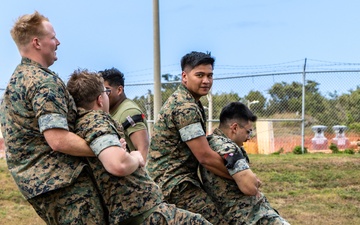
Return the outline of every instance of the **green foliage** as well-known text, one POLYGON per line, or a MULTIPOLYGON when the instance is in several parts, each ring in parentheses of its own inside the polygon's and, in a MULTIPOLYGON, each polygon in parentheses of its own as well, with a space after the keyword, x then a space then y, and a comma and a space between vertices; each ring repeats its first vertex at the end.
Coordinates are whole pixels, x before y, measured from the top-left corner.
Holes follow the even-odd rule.
MULTIPOLYGON (((296 154, 303 154, 302 149, 302 147, 300 146, 295 146, 293 150, 293 153, 296 154)), ((304 147, 304 154, 306 154, 308 152, 306 147, 304 147)))
POLYGON ((344 153, 347 154, 355 154, 355 153, 354 149, 348 148, 344 150, 344 153))
POLYGON ((283 147, 282 146, 279 150, 271 154, 275 155, 279 155, 283 153, 284 151, 283 147))
POLYGON ((329 150, 333 151, 331 152, 335 154, 340 153, 339 149, 336 144, 332 143, 331 143, 329 148, 331 149, 329 150))
MULTIPOLYGON (((236 102, 241 100, 241 99, 237 93, 231 92, 229 93, 217 93, 213 94, 212 98, 213 104, 213 118, 217 118, 217 120, 220 116, 220 113, 223 107, 229 103, 232 102, 236 102)), ((207 98, 202 98, 201 102, 202 100, 203 105, 208 105, 208 101, 207 98)))
MULTIPOLYGON (((251 105, 250 108, 257 116, 265 116, 265 113, 266 99, 262 93, 258 91, 251 90, 244 98, 247 99, 245 100, 250 102, 254 101, 258 101, 258 103, 254 104, 251 105)), ((247 103, 245 102, 244 102, 245 104, 247 103)))
POLYGON ((354 122, 350 124, 349 125, 349 129, 355 132, 360 132, 360 122, 354 122))

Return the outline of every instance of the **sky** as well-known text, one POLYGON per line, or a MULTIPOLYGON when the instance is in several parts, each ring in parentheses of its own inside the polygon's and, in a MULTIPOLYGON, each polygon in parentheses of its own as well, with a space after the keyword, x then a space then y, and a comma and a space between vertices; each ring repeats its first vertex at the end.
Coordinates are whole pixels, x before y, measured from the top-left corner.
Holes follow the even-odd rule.
MULTIPOLYGON (((214 73, 214 77, 229 73, 223 68, 276 64, 297 61, 301 65, 305 58, 324 61, 354 63, 360 62, 360 13, 360 0, 318 0, 314 1, 274 0, 228 0, 224 1, 206 0, 183 0, 179 1, 169 0, 159 0, 160 36, 161 73, 180 74, 180 58, 190 51, 209 51, 216 59, 214 73)), ((116 67, 125 73, 126 83, 144 83, 153 82, 154 53, 153 40, 153 1, 145 0, 104 0, 100 1, 70 0, 55 1, 47 0, 26 1, 22 0, 12 0, 2 1, 0 9, 0 89, 5 88, 13 71, 21 58, 10 34, 10 29, 17 18, 24 14, 32 13, 36 10, 48 17, 53 26, 61 44, 57 51, 58 61, 49 68, 57 73, 66 82, 71 72, 80 67, 95 71, 116 67)))

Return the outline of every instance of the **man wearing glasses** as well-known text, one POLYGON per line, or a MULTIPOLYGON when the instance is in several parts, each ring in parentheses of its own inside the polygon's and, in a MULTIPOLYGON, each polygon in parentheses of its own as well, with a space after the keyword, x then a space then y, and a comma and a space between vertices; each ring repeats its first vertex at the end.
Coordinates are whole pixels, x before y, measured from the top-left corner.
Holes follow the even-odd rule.
POLYGON ((138 105, 133 101, 127 98, 125 93, 124 74, 115 68, 111 68, 98 72, 103 76, 104 82, 110 102, 110 111, 112 118, 121 123, 124 129, 125 139, 127 146, 131 151, 138 150, 142 155, 146 163, 149 146, 149 137, 147 129, 147 124, 144 113, 143 113, 138 105))
POLYGON ((253 124, 258 118, 251 112, 247 106, 239 102, 232 102, 223 108, 220 115, 220 126, 214 130, 213 134, 207 137, 210 147, 215 151, 223 158, 230 175, 232 176, 234 180, 225 179, 210 172, 203 167, 200 168, 204 188, 226 220, 231 224, 289 224, 272 208, 264 195, 260 191, 261 182, 251 170, 249 164, 249 159, 246 152, 243 147, 243 143, 251 138, 253 124))

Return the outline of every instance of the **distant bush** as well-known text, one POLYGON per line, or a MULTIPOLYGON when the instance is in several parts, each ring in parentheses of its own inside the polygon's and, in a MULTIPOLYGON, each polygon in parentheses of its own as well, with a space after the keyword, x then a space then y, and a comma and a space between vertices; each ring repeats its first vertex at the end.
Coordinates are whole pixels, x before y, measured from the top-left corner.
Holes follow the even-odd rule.
POLYGON ((279 155, 284 152, 284 150, 282 146, 278 151, 271 153, 274 155, 279 155))
POLYGON ((348 148, 344 150, 344 153, 347 154, 355 154, 355 153, 354 149, 348 148))
POLYGON ((329 148, 331 149, 329 150, 333 151, 331 152, 335 154, 340 153, 339 149, 336 144, 332 143, 331 143, 329 148))
MULTIPOLYGON (((296 154, 302 154, 302 147, 300 146, 295 146, 293 150, 293 153, 296 154)), ((304 154, 307 153, 307 149, 308 148, 304 147, 304 154)))

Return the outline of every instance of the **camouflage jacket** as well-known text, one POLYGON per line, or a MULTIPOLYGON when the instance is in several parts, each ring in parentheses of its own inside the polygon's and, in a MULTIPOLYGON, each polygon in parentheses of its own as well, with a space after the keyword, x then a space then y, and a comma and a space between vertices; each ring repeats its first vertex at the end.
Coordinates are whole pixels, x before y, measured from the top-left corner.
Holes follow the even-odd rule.
MULTIPOLYGON (((208 171, 204 168, 200 167, 201 178, 202 178, 204 188, 226 220, 231 224, 255 224, 260 218, 267 217, 277 217, 278 215, 271 207, 264 195, 261 193, 261 197, 251 196, 247 196, 242 193, 234 180, 229 180, 216 175, 208 171)), ((216 128, 213 133, 207 137, 211 148, 222 156, 226 162, 225 158, 228 156, 236 153, 240 155, 236 161, 232 163, 234 167, 228 168, 230 175, 234 175, 236 173, 250 168, 248 162, 246 151, 237 145, 223 133, 220 129, 216 128)))
POLYGON ((22 194, 28 199, 52 190, 67 186, 74 182, 86 164, 82 162, 82 158, 76 157, 53 151, 47 143, 42 133, 47 129, 58 128, 72 130, 76 117, 76 108, 73 99, 66 89, 65 85, 61 79, 54 73, 46 68, 41 67, 39 63, 33 61, 27 58, 22 58, 21 64, 18 65, 13 74, 7 87, 3 98, 2 107, 2 122, 1 126, 7 148, 6 151, 7 165, 12 175, 22 194))
MULTIPOLYGON (((157 205, 163 201, 161 190, 150 177, 144 168, 140 168, 128 176, 121 177, 115 176, 107 172, 99 159, 95 157, 89 157, 88 162, 92 169, 95 179, 109 211, 111 224, 118 224, 124 220, 141 214, 157 205)), ((97 156, 105 149, 111 146, 121 146, 119 139, 124 136, 123 129, 120 124, 113 120, 109 114, 99 110, 86 110, 79 108, 78 118, 76 124, 76 133, 87 141, 91 148, 97 156)))
POLYGON ((201 186, 197 174, 198 162, 185 142, 201 136, 205 136, 206 131, 205 122, 205 116, 204 109, 200 101, 196 103, 194 98, 182 83, 175 92, 169 97, 160 110, 157 121, 154 125, 154 129, 150 145, 148 168, 150 174, 155 181, 162 188, 165 198, 169 197, 172 190, 175 186, 184 181, 189 181, 198 186, 201 186))

